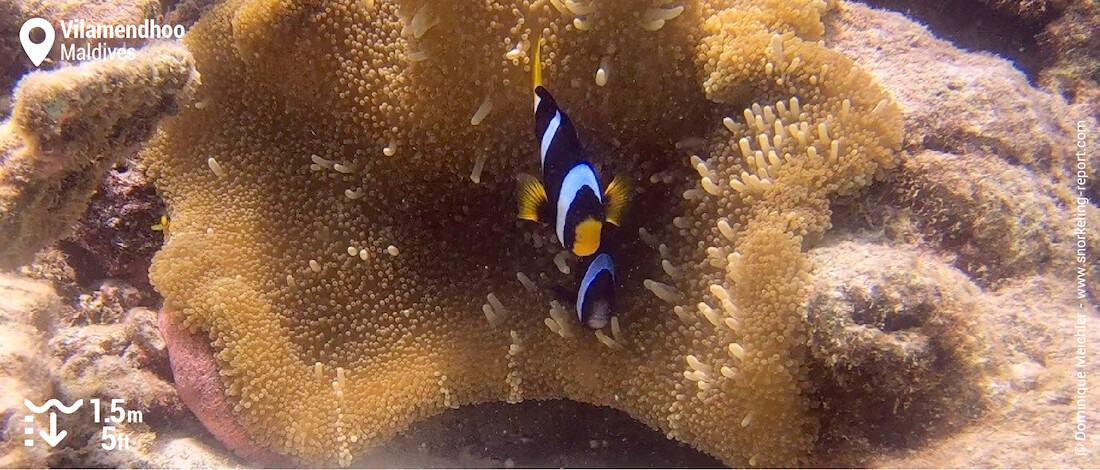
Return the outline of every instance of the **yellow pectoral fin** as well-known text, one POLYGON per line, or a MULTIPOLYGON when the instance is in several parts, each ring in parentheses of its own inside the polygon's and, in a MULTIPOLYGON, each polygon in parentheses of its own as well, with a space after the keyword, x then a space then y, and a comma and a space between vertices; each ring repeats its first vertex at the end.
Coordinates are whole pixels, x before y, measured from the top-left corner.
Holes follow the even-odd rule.
POLYGON ((533 176, 524 174, 519 176, 518 187, 518 217, 523 220, 540 221, 539 215, 542 208, 547 202, 547 197, 545 189, 541 182, 533 176))
POLYGON ((601 239, 602 223, 594 219, 590 218, 577 225, 575 231, 575 237, 572 249, 573 253, 579 257, 583 257, 591 255, 599 249, 601 239))
POLYGON ((620 227, 624 217, 631 190, 631 185, 627 178, 620 175, 615 177, 605 190, 604 195, 604 199, 606 206, 606 221, 620 227))

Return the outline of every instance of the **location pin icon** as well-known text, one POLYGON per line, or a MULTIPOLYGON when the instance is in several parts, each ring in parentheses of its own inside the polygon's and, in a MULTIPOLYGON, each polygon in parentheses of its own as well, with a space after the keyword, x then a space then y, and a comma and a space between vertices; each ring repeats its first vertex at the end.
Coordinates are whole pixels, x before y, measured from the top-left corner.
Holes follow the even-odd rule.
POLYGON ((28 20, 22 26, 20 32, 20 39, 23 47, 26 53, 37 68, 50 52, 55 38, 55 32, 51 24, 45 19, 36 17, 28 20), (44 40, 40 43, 33 43, 30 37, 31 31, 36 28, 42 29, 45 34, 44 40))

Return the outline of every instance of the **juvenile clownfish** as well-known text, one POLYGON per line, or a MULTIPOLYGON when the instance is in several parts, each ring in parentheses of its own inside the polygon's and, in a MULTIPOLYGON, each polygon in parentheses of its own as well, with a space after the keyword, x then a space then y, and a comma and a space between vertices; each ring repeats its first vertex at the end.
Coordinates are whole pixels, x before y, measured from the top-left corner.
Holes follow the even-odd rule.
POLYGON ((162 215, 159 223, 153 225, 151 228, 154 231, 159 231, 167 233, 169 229, 170 225, 170 221, 166 215, 162 215))
POLYGON ((614 264, 610 255, 606 253, 599 253, 588 266, 578 288, 576 303, 576 310, 581 323, 592 329, 602 329, 609 323, 615 306, 615 288, 617 280, 614 264))
POLYGON ((614 313, 617 278, 614 264, 610 255, 604 251, 592 258, 579 282, 576 293, 556 285, 554 290, 560 301, 567 302, 575 301, 575 306, 579 321, 584 325, 594 330, 598 330, 607 326, 614 313))
POLYGON ((558 239, 563 247, 582 257, 591 255, 599 249, 604 221, 619 226, 621 222, 629 196, 628 184, 624 178, 617 177, 601 192, 600 180, 581 145, 571 120, 557 105, 553 97, 542 84, 541 49, 541 39, 536 47, 533 70, 534 96, 535 134, 538 142, 542 171, 542 181, 530 175, 520 175, 519 180, 519 219, 552 222, 558 239))

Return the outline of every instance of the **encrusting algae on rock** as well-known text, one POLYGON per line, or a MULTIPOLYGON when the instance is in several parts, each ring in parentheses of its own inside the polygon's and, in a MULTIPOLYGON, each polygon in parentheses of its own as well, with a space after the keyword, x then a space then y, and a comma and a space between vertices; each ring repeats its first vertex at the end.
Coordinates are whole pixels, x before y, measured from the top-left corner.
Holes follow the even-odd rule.
POLYGON ((0 268, 11 268, 30 261, 37 250, 65 235, 84 212, 97 186, 111 167, 126 157, 133 155, 150 135, 160 119, 177 111, 200 81, 190 53, 180 45, 167 43, 147 47, 137 53, 134 60, 97 62, 29 75, 18 84, 12 117, 0 125, 0 213, 0 268))
POLYGON ((237 0, 216 7, 185 38, 204 77, 198 105, 165 124, 143 157, 171 213, 172 229, 151 270, 152 281, 165 297, 165 315, 210 338, 235 417, 256 445, 307 463, 350 465, 354 457, 416 421, 463 403, 558 398, 611 406, 733 465, 790 466, 805 462, 817 433, 808 398, 804 304, 810 275, 804 240, 828 230, 831 198, 852 194, 892 165, 901 141, 901 116, 889 97, 863 72, 821 43, 826 1, 692 2, 670 5, 647 2, 314 2, 237 0), (611 336, 582 335, 570 316, 548 319, 544 285, 563 279, 553 261, 556 246, 513 219, 513 175, 531 169, 528 117, 530 46, 539 37, 547 39, 547 82, 591 141, 584 144, 616 168, 673 175, 685 197, 645 194, 626 233, 645 233, 646 243, 628 241, 620 312, 611 336), (701 143, 707 153, 688 162, 678 141, 701 143))

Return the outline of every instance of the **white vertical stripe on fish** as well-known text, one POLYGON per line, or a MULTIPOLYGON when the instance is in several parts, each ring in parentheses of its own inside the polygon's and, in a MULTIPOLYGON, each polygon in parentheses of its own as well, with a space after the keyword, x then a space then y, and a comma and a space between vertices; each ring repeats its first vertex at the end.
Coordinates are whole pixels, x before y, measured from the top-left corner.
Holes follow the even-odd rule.
POLYGON ((566 217, 570 206, 581 189, 587 186, 592 189, 598 199, 602 204, 602 197, 600 193, 598 179, 590 166, 586 164, 578 164, 573 167, 562 180, 562 184, 558 195, 556 219, 556 232, 559 240, 565 247, 564 229, 566 217))
POLYGON ((556 110, 554 116, 549 123, 547 128, 543 134, 541 139, 540 150, 540 161, 544 167, 545 165, 545 159, 550 145, 560 125, 561 117, 560 111, 556 110))

